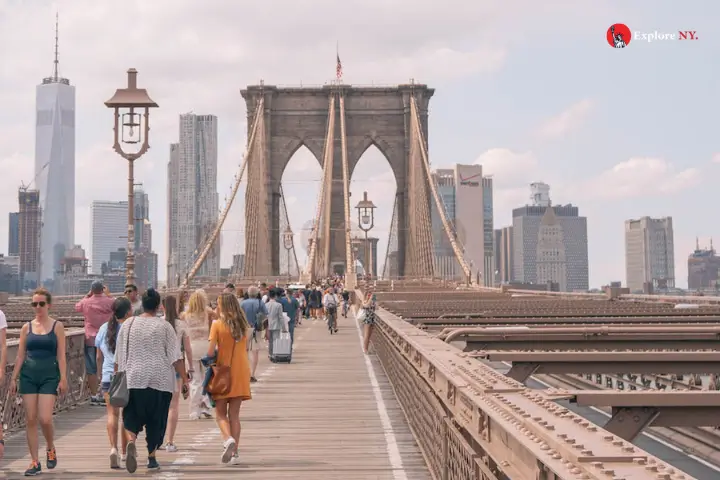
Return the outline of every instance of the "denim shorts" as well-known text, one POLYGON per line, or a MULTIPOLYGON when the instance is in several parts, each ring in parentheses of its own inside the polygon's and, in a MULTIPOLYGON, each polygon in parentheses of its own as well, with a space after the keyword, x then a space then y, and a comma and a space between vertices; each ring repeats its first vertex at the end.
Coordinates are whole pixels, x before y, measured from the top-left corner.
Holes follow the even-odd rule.
POLYGON ((97 359, 96 354, 97 350, 95 346, 85 345, 84 351, 86 372, 87 375, 97 375, 97 359))
POLYGON ((111 382, 102 382, 101 385, 101 392, 104 394, 109 392, 109 387, 110 389, 111 382))

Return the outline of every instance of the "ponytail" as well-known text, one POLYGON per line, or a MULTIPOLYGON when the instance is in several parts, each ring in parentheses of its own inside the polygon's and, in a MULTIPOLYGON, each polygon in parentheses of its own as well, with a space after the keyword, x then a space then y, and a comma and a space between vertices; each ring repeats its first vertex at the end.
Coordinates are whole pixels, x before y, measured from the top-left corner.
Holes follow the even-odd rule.
POLYGON ((118 297, 114 302, 112 307, 113 311, 113 315, 108 322, 106 341, 109 350, 115 355, 117 339, 119 329, 119 319, 124 318, 130 313, 132 306, 129 300, 125 297, 118 297))
POLYGON ((114 354, 116 349, 117 338, 119 322, 115 314, 113 314, 111 318, 108 322, 108 325, 106 338, 106 342, 109 350, 114 354))

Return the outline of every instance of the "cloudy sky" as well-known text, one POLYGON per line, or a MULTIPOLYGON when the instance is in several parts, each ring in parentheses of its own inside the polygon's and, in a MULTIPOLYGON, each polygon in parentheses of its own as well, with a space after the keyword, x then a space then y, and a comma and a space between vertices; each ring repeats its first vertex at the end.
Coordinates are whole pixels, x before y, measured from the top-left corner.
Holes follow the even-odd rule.
MULTIPOLYGON (((640 216, 674 216, 677 285, 687 285, 686 255, 694 248, 695 237, 720 239, 720 228, 713 202, 720 161, 716 118, 720 103, 715 63, 719 52, 718 30, 712 19, 720 18, 720 4, 709 0, 682 2, 667 0, 607 1, 599 0, 447 0, 441 3, 425 0, 326 0, 249 2, 244 0, 60 0, 0 0, 0 231, 0 238, 7 238, 7 212, 17 210, 17 186, 33 178, 35 85, 51 74, 55 11, 60 11, 60 72, 77 87, 76 244, 89 245, 89 204, 94 200, 124 200, 126 165, 111 150, 111 113, 102 105, 124 81, 127 67, 139 69, 139 82, 162 107, 152 114, 152 149, 139 163, 135 173, 151 195, 151 214, 161 266, 165 265, 166 177, 169 144, 177 140, 178 113, 211 113, 219 116, 219 193, 223 199, 242 156, 246 140, 245 105, 238 91, 247 84, 318 85, 334 80, 336 41, 339 45, 347 84, 404 84, 411 78, 436 88, 430 119, 430 157, 434 167, 477 162, 495 176, 495 228, 511 223, 511 208, 527 203, 530 181, 549 182, 553 202, 577 204, 589 220, 590 284, 596 286, 624 278, 623 220, 640 216), (679 30, 695 30, 700 40, 644 42, 636 37, 624 51, 610 48, 604 39, 609 25, 620 21, 633 31, 675 33, 679 30)), ((298 151, 283 175, 294 230, 299 230, 313 213, 321 169, 306 150, 298 151)), ((378 151, 367 151, 352 181, 353 192, 369 191, 378 208, 380 249, 386 245, 395 186, 387 163, 378 151)), ((223 265, 229 266, 232 253, 243 250, 242 203, 237 202, 223 236, 223 265)), ((8 249, 3 239, 0 252, 8 249)))

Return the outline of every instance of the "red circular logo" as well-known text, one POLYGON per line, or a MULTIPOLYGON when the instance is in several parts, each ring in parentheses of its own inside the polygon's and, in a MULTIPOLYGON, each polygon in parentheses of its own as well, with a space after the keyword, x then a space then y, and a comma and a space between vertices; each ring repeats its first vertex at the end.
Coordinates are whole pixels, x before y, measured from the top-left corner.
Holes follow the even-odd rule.
POLYGON ((629 28, 624 24, 618 23, 611 26, 607 31, 606 38, 609 45, 614 48, 625 48, 630 42, 632 38, 632 34, 629 28))

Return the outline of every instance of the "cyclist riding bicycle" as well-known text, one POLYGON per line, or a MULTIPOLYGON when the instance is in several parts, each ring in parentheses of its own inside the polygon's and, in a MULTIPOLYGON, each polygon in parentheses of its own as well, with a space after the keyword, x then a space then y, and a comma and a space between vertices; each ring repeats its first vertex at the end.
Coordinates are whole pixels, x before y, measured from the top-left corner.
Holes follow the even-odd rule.
POLYGON ((328 328, 331 334, 337 333, 337 314, 338 300, 337 296, 332 289, 328 289, 323 299, 323 305, 324 305, 327 317, 328 328))

